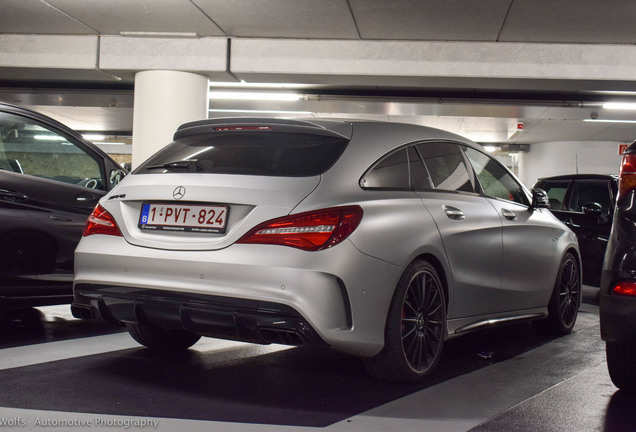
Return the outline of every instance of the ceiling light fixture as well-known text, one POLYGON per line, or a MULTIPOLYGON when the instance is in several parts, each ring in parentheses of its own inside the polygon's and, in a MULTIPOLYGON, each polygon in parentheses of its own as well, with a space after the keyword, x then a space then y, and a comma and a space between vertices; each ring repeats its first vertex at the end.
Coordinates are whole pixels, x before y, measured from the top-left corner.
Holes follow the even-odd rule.
POLYGON ((636 92, 634 91, 625 91, 605 90, 593 90, 586 92, 589 93, 596 94, 615 95, 619 95, 636 96, 636 92))
POLYGON ((278 89, 289 89, 310 88, 319 87, 318 85, 295 83, 256 83, 258 82, 249 83, 243 80, 239 82, 209 82, 210 91, 215 88, 231 88, 236 89, 243 88, 247 88, 278 89))
POLYGON ((198 34, 193 32, 156 32, 134 31, 121 31, 119 34, 124 37, 130 37, 167 38, 198 38, 198 34))
POLYGON ((302 96, 300 94, 290 93, 271 93, 249 92, 212 91, 211 91, 209 93, 209 99, 214 100, 249 100, 272 101, 296 101, 300 100, 302 96))
POLYGON ((106 137, 105 135, 97 134, 85 134, 83 135, 82 135, 84 139, 91 141, 102 141, 106 139, 106 137))
POLYGON ((604 103, 602 107, 605 109, 628 110, 636 110, 636 103, 620 102, 606 102, 608 103, 604 103))
POLYGON ((587 122, 610 123, 625 123, 632 124, 636 123, 636 120, 621 120, 601 119, 585 119, 582 121, 587 122))
POLYGON ((41 134, 37 134, 32 137, 36 140, 47 141, 67 141, 64 137, 57 135, 41 134))
POLYGON ((312 115, 313 113, 309 111, 293 111, 271 110, 251 110, 229 109, 209 109, 208 112, 225 113, 234 113, 257 114, 265 114, 288 115, 312 115))

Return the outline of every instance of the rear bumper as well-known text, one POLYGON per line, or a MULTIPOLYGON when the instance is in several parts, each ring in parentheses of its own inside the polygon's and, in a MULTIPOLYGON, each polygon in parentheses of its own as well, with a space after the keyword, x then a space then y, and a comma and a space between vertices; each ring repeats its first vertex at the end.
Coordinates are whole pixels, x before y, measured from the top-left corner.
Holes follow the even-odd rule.
POLYGON ((303 318, 299 313, 289 306, 270 302, 228 298, 199 294, 167 292, 157 290, 88 284, 78 284, 75 288, 75 300, 70 308, 75 317, 85 319, 98 319, 121 325, 128 323, 150 324, 173 329, 181 329, 204 336, 265 344, 274 343, 290 345, 327 345, 303 318))
POLYGON ((196 333, 207 336, 259 342, 273 342, 274 337, 270 331, 280 329, 277 336, 288 334, 293 343, 324 343, 338 351, 363 357, 376 355, 383 348, 385 319, 395 286, 404 269, 361 253, 348 241, 323 251, 308 252, 288 247, 238 244, 224 249, 211 251, 172 251, 132 246, 120 237, 95 235, 83 238, 75 252, 74 309, 79 317, 104 319, 122 323, 146 319, 163 323, 164 328, 196 329, 196 333))
POLYGON ((600 301, 600 313, 601 335, 602 339, 606 341, 636 346, 636 297, 613 295, 601 292, 600 301))

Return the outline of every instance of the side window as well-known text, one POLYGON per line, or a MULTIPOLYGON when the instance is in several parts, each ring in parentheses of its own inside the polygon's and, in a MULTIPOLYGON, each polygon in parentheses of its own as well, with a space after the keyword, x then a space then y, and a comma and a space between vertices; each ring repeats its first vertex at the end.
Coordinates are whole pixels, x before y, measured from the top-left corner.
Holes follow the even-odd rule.
POLYGON ((564 208, 565 198, 570 182, 569 180, 560 180, 556 181, 546 181, 541 184, 541 188, 547 193, 549 199, 550 205, 550 209, 557 210, 563 210, 564 208))
POLYGON ((516 202, 523 205, 530 205, 524 192, 522 187, 504 167, 494 159, 485 154, 468 147, 463 148, 479 180, 483 193, 488 196, 492 197, 516 202))
POLYGON ((105 190, 107 187, 102 180, 100 163, 80 148, 61 135, 41 124, 30 119, 7 113, 0 113, 0 169, 92 188, 105 190))
POLYGON ((408 159, 406 147, 390 154, 380 161, 365 174, 362 178, 360 184, 365 189, 410 189, 408 159))
POLYGON ((434 189, 454 191, 474 192, 474 186, 471 175, 459 148, 456 144, 437 142, 420 143, 416 147, 421 156, 424 161, 430 179, 434 189))
POLYGON ((567 210, 578 212, 583 212, 582 207, 587 204, 594 203, 600 204, 604 212, 609 212, 611 204, 610 189, 607 181, 587 180, 575 180, 572 189, 570 201, 567 210))

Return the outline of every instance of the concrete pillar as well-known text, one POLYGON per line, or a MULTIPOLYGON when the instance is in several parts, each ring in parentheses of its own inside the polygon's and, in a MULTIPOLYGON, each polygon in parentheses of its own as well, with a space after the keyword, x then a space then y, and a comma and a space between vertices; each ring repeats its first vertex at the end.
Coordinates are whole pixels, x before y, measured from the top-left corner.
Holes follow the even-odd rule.
POLYGON ((208 77, 190 73, 175 71, 154 70, 138 72, 135 76, 133 128, 132 165, 134 169, 153 154, 171 142, 177 127, 183 123, 207 118, 208 102, 208 77))

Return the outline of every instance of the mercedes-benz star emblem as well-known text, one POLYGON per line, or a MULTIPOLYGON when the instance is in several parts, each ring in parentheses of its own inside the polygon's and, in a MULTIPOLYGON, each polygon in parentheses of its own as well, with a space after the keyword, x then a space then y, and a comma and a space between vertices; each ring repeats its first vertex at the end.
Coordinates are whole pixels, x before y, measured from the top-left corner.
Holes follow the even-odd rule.
POLYGON ((182 199, 185 195, 186 191, 186 188, 183 186, 179 186, 175 188, 173 192, 173 198, 177 200, 178 200, 182 199))

